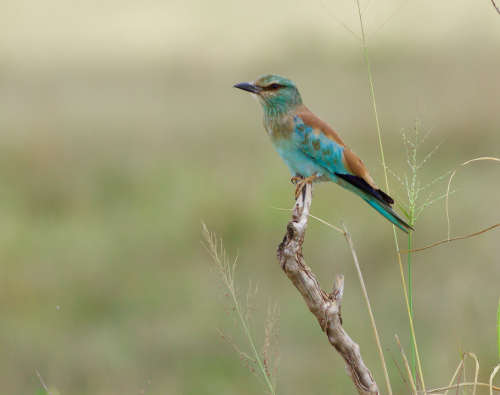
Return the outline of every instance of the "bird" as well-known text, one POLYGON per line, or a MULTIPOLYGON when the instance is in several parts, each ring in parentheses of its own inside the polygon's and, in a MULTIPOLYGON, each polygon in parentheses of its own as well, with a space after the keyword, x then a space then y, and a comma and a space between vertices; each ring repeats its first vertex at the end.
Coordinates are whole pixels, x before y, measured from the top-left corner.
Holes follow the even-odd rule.
POLYGON ((292 180, 296 185, 296 197, 297 199, 306 183, 334 182, 360 197, 384 217, 397 227, 406 233, 415 230, 393 210, 394 200, 387 194, 378 188, 369 173, 363 162, 345 143, 328 123, 313 113, 304 105, 296 84, 290 79, 274 74, 265 74, 260 76, 253 82, 238 83, 233 87, 249 92, 255 96, 261 104, 263 109, 263 124, 273 146, 288 167, 292 176, 292 180))

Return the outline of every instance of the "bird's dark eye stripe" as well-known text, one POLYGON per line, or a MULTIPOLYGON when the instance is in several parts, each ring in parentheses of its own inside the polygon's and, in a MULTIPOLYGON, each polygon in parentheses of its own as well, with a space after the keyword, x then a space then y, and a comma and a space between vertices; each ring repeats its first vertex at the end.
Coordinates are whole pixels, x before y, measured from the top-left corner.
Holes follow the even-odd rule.
POLYGON ((276 83, 274 83, 270 85, 266 88, 269 89, 277 89, 281 87, 282 86, 276 83))

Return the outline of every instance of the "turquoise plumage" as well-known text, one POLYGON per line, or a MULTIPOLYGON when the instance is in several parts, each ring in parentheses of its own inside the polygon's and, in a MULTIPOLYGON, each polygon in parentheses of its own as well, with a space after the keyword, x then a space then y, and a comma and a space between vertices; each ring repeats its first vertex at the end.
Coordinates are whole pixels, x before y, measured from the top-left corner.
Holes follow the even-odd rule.
POLYGON ((303 186, 305 182, 322 182, 329 181, 334 182, 359 196, 388 220, 406 233, 413 229, 392 209, 393 199, 377 187, 360 158, 349 149, 335 131, 324 121, 312 113, 303 103, 299 92, 295 84, 290 80, 284 77, 272 74, 268 74, 259 77, 253 82, 238 83, 234 87, 250 92, 256 95, 262 105, 264 114, 264 126, 274 147, 289 168, 292 175, 292 179, 299 180, 298 185, 303 186))

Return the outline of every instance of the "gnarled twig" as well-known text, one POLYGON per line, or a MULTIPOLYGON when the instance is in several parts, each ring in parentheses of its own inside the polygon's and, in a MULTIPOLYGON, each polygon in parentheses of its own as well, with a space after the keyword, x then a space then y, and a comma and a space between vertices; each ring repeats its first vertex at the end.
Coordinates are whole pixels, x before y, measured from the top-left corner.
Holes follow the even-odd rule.
POLYGON ((347 373, 353 382, 360 395, 371 395, 380 394, 376 383, 361 357, 359 345, 354 342, 343 329, 340 309, 341 305, 344 283, 344 278, 341 274, 337 275, 332 293, 328 294, 322 290, 318 281, 303 259, 302 249, 312 197, 312 184, 306 184, 294 207, 292 219, 287 226, 287 232, 282 243, 278 247, 277 254, 281 267, 301 294, 310 310, 316 317, 322 329, 327 335, 329 341, 345 361, 347 373))

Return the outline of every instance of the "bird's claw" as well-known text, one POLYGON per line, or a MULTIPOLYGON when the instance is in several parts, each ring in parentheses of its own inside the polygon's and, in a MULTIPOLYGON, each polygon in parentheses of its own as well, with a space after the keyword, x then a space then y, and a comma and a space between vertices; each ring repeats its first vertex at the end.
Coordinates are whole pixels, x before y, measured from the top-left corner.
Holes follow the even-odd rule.
POLYGON ((296 185, 295 192, 295 199, 299 199, 298 198, 302 192, 302 191, 306 185, 306 184, 311 183, 319 177, 316 175, 314 175, 306 178, 300 177, 292 177, 291 181, 292 181, 293 184, 294 180, 296 185))
POLYGON ((303 177, 299 176, 295 176, 291 178, 291 183, 295 185, 297 185, 297 183, 301 180, 303 180, 303 177))

